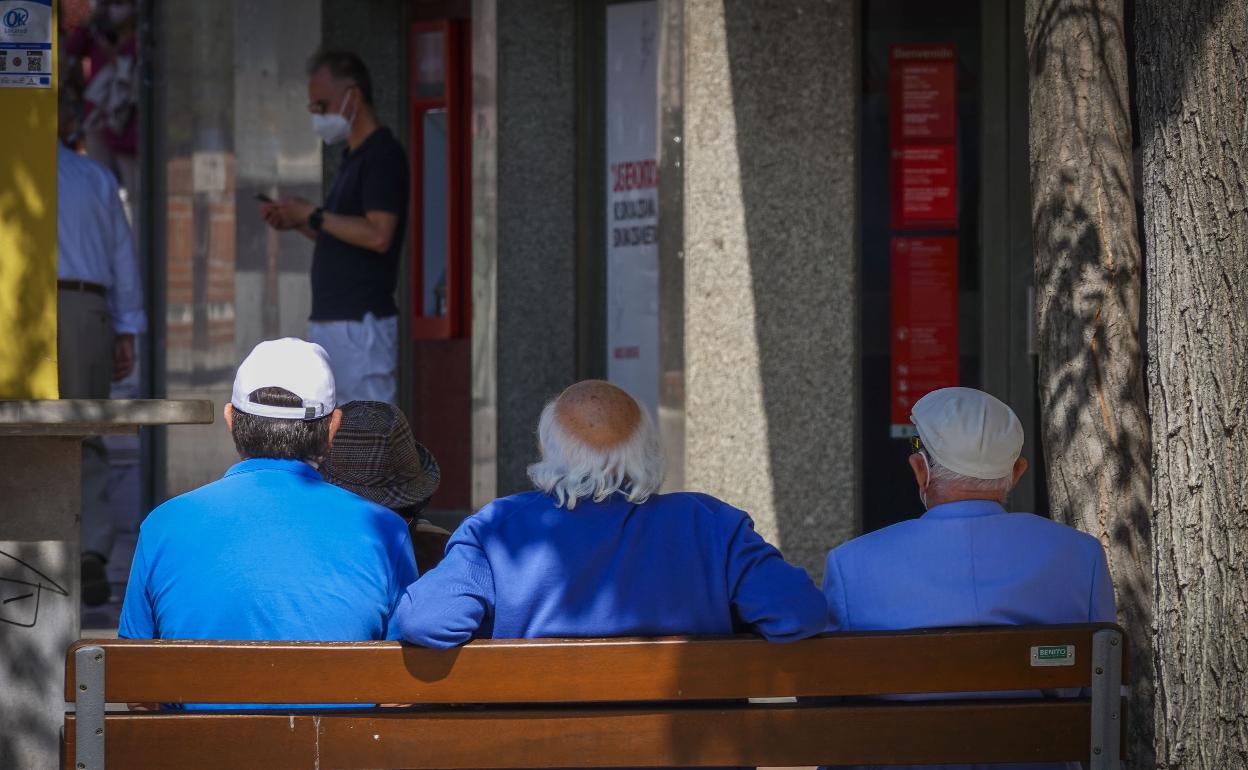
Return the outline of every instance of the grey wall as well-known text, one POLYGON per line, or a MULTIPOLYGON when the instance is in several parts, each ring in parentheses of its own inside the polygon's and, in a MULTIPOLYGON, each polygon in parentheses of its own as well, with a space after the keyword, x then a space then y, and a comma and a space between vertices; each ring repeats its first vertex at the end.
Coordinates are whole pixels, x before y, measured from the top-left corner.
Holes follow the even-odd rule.
MULTIPOLYGON (((496 4, 496 253, 497 495, 503 495, 530 488, 524 468, 536 458, 536 422, 544 402, 575 380, 575 260, 576 206, 575 17, 573 0, 507 0, 496 4)), ((489 256, 474 253, 474 261, 489 256)))
MULTIPOLYGON (((344 49, 356 52, 364 59, 373 81, 374 103, 380 122, 394 131, 400 142, 407 146, 407 18, 404 3, 399 0, 322 0, 321 11, 322 45, 327 48, 344 49)), ((326 150, 324 168, 326 189, 332 180, 341 157, 341 146, 326 150)))
POLYGON ((685 234, 686 486, 716 495, 752 513, 760 531, 818 579, 827 549, 856 532, 857 483, 856 132, 858 65, 855 3, 850 0, 685 0, 684 225, 685 234))
POLYGON ((64 719, 63 687, 65 651, 79 636, 79 533, 81 437, 11 436, 0 437, 0 462, 8 472, 0 480, 0 500, 4 501, 0 524, 0 643, 0 768, 49 768, 58 766, 58 738, 64 719))

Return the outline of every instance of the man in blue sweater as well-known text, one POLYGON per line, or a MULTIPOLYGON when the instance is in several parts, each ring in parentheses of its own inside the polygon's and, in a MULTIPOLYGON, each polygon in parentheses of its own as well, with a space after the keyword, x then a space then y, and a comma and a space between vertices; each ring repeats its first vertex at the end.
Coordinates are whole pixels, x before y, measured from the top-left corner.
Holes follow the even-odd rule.
POLYGON ((584 381, 569 388, 543 409, 538 428, 541 460, 528 469, 537 490, 496 500, 463 523, 451 538, 443 563, 408 588, 395 614, 404 640, 429 647, 448 648, 478 638, 711 635, 753 630, 774 641, 791 641, 817 634, 827 626, 827 605, 804 571, 785 562, 778 551, 755 533, 750 516, 712 497, 693 493, 656 494, 663 478, 663 455, 651 417, 628 393, 604 381, 584 381))
MULTIPOLYGON (((1094 537, 1033 514, 1007 512, 1003 503, 1028 466, 1020 455, 1024 437, 1021 424, 1009 407, 989 394, 967 388, 944 388, 925 396, 913 405, 911 417, 919 436, 909 461, 927 512, 918 519, 902 522, 852 540, 829 552, 823 585, 830 609, 832 631, 891 630, 931 627, 1115 622, 1114 592, 1102 546, 1094 537)), ((1060 764, 984 765, 1037 770, 1066 767, 1060 764)))

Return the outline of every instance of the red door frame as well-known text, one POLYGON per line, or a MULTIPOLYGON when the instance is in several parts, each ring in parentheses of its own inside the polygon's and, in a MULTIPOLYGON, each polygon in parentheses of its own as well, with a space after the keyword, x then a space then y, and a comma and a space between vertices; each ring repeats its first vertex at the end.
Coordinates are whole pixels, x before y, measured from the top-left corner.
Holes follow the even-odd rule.
POLYGON ((412 237, 411 302, 411 335, 413 339, 449 339, 467 336, 470 329, 471 199, 469 157, 469 144, 466 140, 467 116, 471 103, 470 48, 467 22, 457 19, 413 22, 409 32, 409 79, 411 90, 409 113, 411 159, 411 207, 410 216, 412 237), (424 148, 423 115, 433 109, 446 109, 448 130, 447 312, 442 316, 425 317, 423 286, 423 152, 424 148), (443 89, 438 97, 421 97, 415 92, 418 79, 417 36, 431 32, 441 32, 443 43, 443 89))

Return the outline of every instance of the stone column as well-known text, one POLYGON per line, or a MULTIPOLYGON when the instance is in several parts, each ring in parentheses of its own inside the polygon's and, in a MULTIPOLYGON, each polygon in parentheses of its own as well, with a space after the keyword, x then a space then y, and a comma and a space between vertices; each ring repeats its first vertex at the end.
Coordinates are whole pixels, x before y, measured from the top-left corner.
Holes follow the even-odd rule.
POLYGON ((79 544, 81 443, 84 436, 112 433, 134 433, 139 425, 213 422, 213 407, 210 401, 106 400, 12 401, 0 401, 0 521, 0 768, 52 768, 57 766, 59 733, 64 721, 64 660, 68 648, 79 636, 79 544))
POLYGON ((79 637, 79 524, 81 437, 0 436, 0 486, 3 514, 0 518, 0 768, 54 768, 58 754, 58 736, 64 713, 63 673, 66 650, 79 637))
POLYGON ((536 459, 536 422, 545 401, 576 380, 576 109, 575 12, 573 0, 475 0, 473 4, 473 455, 473 506, 480 506, 494 497, 528 489, 525 466, 536 459))
POLYGON ((858 67, 856 5, 852 0, 686 0, 684 12, 685 111, 684 169, 686 418, 686 487, 718 496, 752 513, 761 533, 819 580, 827 550, 856 532, 858 491, 857 298, 856 188, 858 67))

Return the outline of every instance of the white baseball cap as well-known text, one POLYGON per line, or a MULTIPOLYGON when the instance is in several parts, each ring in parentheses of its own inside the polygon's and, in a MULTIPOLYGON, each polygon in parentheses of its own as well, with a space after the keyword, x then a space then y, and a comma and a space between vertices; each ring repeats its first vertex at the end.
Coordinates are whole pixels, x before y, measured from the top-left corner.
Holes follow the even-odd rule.
POLYGON ((984 480, 1000 479, 1010 475, 1023 446, 1024 434, 1020 421, 1007 405, 989 394, 971 388, 951 387, 931 391, 912 406, 911 417, 924 448, 936 462, 958 474, 984 480))
POLYGON ((252 415, 282 419, 313 420, 329 414, 336 408, 335 381, 327 353, 320 345, 292 337, 260 342, 239 366, 234 383, 231 401, 235 409, 252 415), (284 388, 302 399, 303 407, 283 407, 255 403, 248 398, 252 392, 265 387, 284 388))

